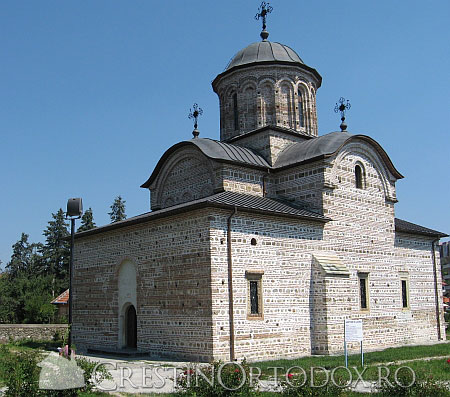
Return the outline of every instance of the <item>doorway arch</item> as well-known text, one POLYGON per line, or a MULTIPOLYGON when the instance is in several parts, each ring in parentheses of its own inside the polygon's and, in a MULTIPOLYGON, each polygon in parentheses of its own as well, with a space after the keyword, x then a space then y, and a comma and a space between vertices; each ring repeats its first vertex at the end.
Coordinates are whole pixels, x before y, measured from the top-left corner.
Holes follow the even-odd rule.
POLYGON ((118 333, 118 348, 137 348, 137 299, 136 288, 137 284, 136 273, 136 266, 129 260, 125 260, 120 266, 118 278, 118 301, 119 317, 118 322, 119 326, 118 333))
POLYGON ((134 305, 130 304, 127 308, 125 312, 125 342, 127 348, 137 348, 137 317, 136 310, 134 305))

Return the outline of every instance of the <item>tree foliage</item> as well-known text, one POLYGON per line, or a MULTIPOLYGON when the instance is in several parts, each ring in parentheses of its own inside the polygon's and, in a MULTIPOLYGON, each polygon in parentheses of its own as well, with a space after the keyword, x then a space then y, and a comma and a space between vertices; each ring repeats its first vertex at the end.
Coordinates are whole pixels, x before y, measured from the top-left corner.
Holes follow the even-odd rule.
POLYGON ((81 219, 81 224, 77 231, 78 232, 86 231, 95 228, 96 226, 94 221, 92 208, 88 208, 84 213, 81 219))
POLYGON ((20 239, 12 246, 13 252, 10 260, 5 267, 5 272, 0 275, 0 323, 48 323, 54 321, 56 308, 50 303, 52 299, 68 288, 68 271, 70 252, 70 243, 67 238, 69 233, 63 210, 59 209, 52 217, 43 233, 46 238, 45 244, 28 242, 29 237, 26 233, 22 233, 20 239))
MULTIPOLYGON (((45 239, 44 243, 29 242, 29 235, 22 232, 17 242, 13 244, 11 260, 5 265, 3 273, 0 268, 0 323, 47 323, 54 322, 56 309, 50 302, 69 287, 70 236, 69 227, 63 210, 59 209, 56 213, 52 213, 51 219, 43 232, 45 239)), ((118 195, 111 206, 110 218, 113 223, 125 219, 125 201, 118 195)), ((92 209, 88 208, 82 216, 79 232, 89 230, 95 227, 92 209)))
POLYGON ((46 241, 42 248, 43 271, 45 275, 52 275, 52 295, 54 298, 58 290, 60 291, 68 286, 68 274, 70 254, 70 242, 67 237, 70 235, 64 213, 62 209, 60 209, 54 214, 52 214, 52 219, 47 226, 43 233, 46 238, 46 241))
POLYGON ((110 208, 111 208, 111 212, 107 213, 109 214, 111 219, 111 223, 117 222, 126 219, 125 206, 126 201, 122 199, 120 195, 115 198, 115 199, 113 203, 110 208))

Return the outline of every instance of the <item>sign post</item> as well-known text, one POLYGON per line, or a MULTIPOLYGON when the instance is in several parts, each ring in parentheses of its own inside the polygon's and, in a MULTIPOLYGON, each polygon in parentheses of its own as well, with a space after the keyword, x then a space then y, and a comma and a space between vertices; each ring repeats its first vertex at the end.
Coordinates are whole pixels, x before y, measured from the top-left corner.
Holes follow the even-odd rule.
POLYGON ((347 342, 360 342, 361 358, 361 363, 362 367, 364 366, 363 341, 362 320, 350 320, 346 319, 344 322, 344 345, 345 363, 345 367, 348 368, 348 359, 347 342))

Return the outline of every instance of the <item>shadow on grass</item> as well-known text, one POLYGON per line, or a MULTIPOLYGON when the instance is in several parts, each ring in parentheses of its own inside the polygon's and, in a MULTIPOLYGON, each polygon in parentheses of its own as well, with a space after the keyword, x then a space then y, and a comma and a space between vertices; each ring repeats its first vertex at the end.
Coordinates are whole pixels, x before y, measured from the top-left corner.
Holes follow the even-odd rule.
POLYGON ((31 340, 23 339, 25 340, 20 340, 12 342, 7 343, 6 346, 11 349, 20 350, 34 349, 41 350, 56 350, 57 347, 61 347, 63 343, 61 340, 50 341, 46 340, 39 341, 35 340, 31 340))

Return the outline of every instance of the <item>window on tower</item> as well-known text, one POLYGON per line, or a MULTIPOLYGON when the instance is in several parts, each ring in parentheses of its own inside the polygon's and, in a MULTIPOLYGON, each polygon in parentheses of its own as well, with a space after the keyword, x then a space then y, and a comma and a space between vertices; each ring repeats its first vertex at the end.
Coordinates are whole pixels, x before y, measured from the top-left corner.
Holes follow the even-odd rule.
POLYGON ((233 106, 234 124, 234 129, 236 132, 239 128, 239 119, 238 108, 238 104, 237 93, 234 93, 233 96, 233 106))
POLYGON ((299 121, 299 125, 300 127, 304 127, 304 112, 303 105, 304 107, 303 95, 301 90, 299 87, 298 92, 298 107, 299 121))

